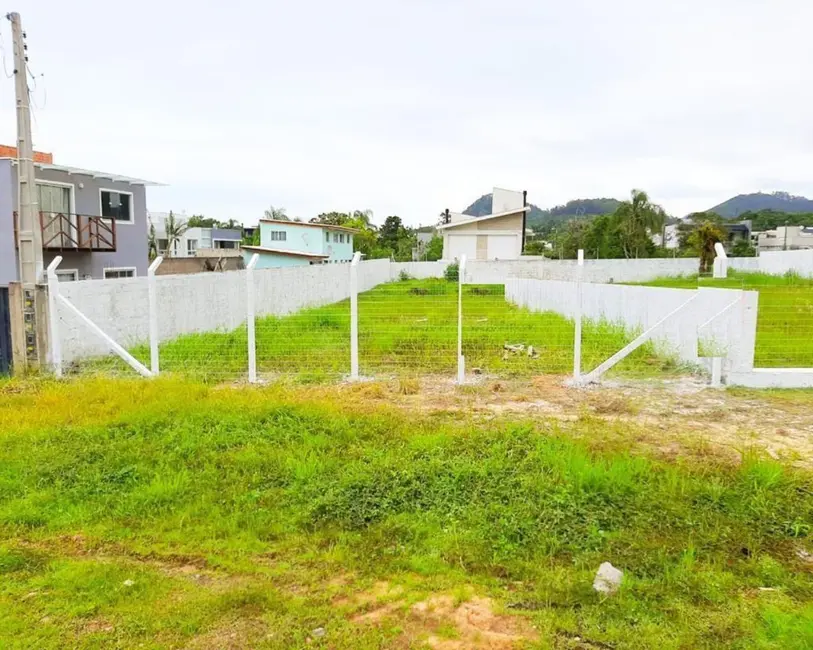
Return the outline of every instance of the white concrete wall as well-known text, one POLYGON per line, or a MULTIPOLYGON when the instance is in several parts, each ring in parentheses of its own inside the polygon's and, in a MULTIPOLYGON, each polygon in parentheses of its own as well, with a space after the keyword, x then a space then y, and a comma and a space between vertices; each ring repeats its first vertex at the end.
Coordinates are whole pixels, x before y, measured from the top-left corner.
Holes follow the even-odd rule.
MULTIPOLYGON (((159 340, 166 341, 188 333, 233 330, 246 320, 246 270, 230 272, 156 276, 159 340)), ((85 314, 125 348, 147 342, 149 337, 147 277, 137 277, 129 279, 91 281, 60 284, 60 292, 85 314)), ((255 271, 256 311, 258 316, 289 314, 304 308, 325 305, 349 298, 349 264, 266 269, 255 271)), ((106 354, 109 350, 80 321, 63 307, 59 309, 60 321, 60 338, 65 363, 86 357, 106 354)), ((359 265, 359 289, 364 292, 390 280, 390 260, 372 260, 359 265)))
MULTIPOLYGON (((726 371, 744 371, 753 368, 754 346, 756 332, 757 292, 721 289, 702 289, 696 290, 583 283, 582 316, 593 321, 603 320, 621 325, 631 331, 641 332, 649 328, 694 297, 692 303, 661 326, 653 338, 666 352, 677 355, 682 361, 695 364, 699 363, 698 340, 699 334, 708 347, 713 338, 715 345, 715 356, 723 356, 727 358, 726 371), (733 304, 728 310, 721 314, 722 309, 733 304)), ((553 312, 572 319, 575 315, 577 306, 576 283, 552 280, 510 279, 505 282, 507 301, 535 312, 553 312)))
MULTIPOLYGON (((583 277, 585 281, 603 283, 646 282, 660 277, 696 274, 699 267, 699 261, 694 258, 657 258, 630 260, 618 259, 596 260, 585 260, 583 277)), ((552 280, 575 280, 577 276, 577 260, 536 260, 484 261, 468 261, 466 269, 465 282, 479 284, 504 284, 508 278, 526 278, 552 280)))
POLYGON ((760 253, 759 258, 757 258, 760 272, 777 275, 782 275, 788 272, 794 272, 804 277, 813 277, 813 250, 790 250, 788 251, 768 251, 760 253))
POLYGON ((728 268, 731 269, 747 272, 757 272, 760 270, 759 263, 759 258, 755 257, 728 257, 728 268))

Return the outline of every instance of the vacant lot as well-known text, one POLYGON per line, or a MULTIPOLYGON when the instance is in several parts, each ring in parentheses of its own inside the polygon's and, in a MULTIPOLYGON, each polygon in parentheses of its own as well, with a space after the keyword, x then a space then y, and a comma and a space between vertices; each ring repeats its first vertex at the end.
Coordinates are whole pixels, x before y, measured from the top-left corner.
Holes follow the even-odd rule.
POLYGON ((725 279, 700 278, 693 276, 659 279, 647 284, 654 286, 681 288, 712 287, 752 290, 759 291, 759 303, 755 363, 756 367, 813 367, 813 280, 790 274, 783 276, 729 271, 729 277, 725 279))
POLYGON ((278 384, 264 388, 217 387, 165 379, 152 381, 99 378, 57 384, 37 381, 0 385, 0 647, 17 648, 581 648, 809 648, 813 643, 813 496, 810 393, 705 392, 684 379, 671 385, 566 391, 550 380, 494 382, 459 389, 448 383, 399 382, 316 386, 278 384), (602 599, 590 587, 600 562, 609 561, 626 572, 621 592, 602 599))
MULTIPOLYGON (((457 363, 458 283, 441 280, 410 280, 383 285, 359 295, 359 339, 361 372, 366 375, 419 374, 442 373, 453 377, 457 363)), ((572 372, 574 326, 572 322, 554 313, 536 314, 506 303, 503 285, 464 286, 464 352, 468 368, 507 377, 572 372), (526 346, 521 350, 506 352, 505 344, 526 346)), ((256 327, 258 370, 265 374, 296 373, 316 379, 349 373, 350 301, 345 301, 277 318, 258 319, 256 327)), ((247 368, 247 331, 244 326, 234 331, 183 336, 160 346, 162 369, 215 380, 246 376, 247 368)), ((583 369, 590 370, 625 345, 634 334, 610 323, 585 323, 583 334, 583 369)), ((652 345, 642 347, 616 367, 616 374, 640 375, 676 369, 669 355, 659 355, 652 345)), ((149 350, 144 346, 133 351, 137 359, 149 360, 149 350)))

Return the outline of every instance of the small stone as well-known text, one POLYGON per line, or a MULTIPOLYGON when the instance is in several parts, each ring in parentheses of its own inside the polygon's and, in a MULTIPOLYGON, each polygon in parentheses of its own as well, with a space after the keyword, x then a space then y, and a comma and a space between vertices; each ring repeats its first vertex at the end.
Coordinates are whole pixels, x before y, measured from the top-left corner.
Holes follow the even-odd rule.
POLYGON ((133 580, 129 579, 128 579, 123 582, 123 586, 128 587, 130 587, 134 585, 135 583, 133 580))
POLYGON ((473 374, 477 375, 481 375, 482 373, 482 369, 476 367, 472 369, 473 374))
POLYGON ((312 636, 316 638, 320 638, 325 636, 326 632, 325 628, 321 627, 318 627, 312 631, 312 636))
POLYGON ((616 568, 610 562, 603 562, 600 566, 596 574, 593 584, 594 590, 605 595, 610 595, 616 592, 620 586, 623 578, 623 572, 616 568))

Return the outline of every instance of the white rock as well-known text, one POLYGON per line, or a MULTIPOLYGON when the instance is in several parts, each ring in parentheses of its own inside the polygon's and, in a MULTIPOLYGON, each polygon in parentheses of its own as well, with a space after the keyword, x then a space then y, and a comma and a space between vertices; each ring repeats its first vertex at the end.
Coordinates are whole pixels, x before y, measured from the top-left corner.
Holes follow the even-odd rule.
POLYGON ((318 627, 312 631, 312 635, 316 638, 320 638, 325 636, 326 632, 325 628, 321 627, 318 627))
POLYGON ((128 587, 130 587, 134 585, 135 584, 133 580, 128 579, 123 582, 123 586, 128 587))
POLYGON ((603 562, 600 566, 596 574, 593 584, 594 591, 607 595, 615 593, 621 585, 623 577, 623 572, 615 567, 609 562, 603 562))

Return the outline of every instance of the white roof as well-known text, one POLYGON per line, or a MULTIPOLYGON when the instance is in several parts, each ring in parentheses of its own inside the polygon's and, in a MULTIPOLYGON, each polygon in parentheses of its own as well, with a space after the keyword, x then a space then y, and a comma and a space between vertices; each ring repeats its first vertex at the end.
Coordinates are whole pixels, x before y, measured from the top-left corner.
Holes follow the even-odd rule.
MULTIPOLYGON (((105 172, 69 166, 45 163, 35 162, 34 167, 44 170, 52 170, 70 174, 89 176, 93 178, 110 180, 116 182, 124 182, 132 185, 155 186, 166 186, 166 184, 158 182, 105 172)), ((17 158, 11 158, 13 165, 17 163, 17 158)))
POLYGON ((439 231, 473 223, 511 215, 530 211, 530 205, 522 208, 514 209, 508 211, 476 217, 464 220, 436 226, 439 231))

